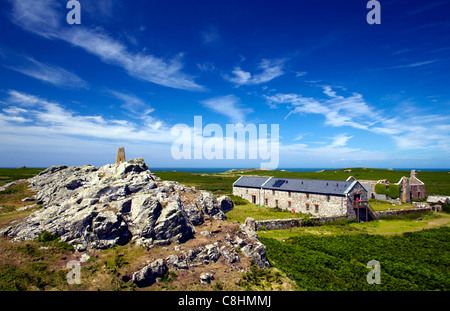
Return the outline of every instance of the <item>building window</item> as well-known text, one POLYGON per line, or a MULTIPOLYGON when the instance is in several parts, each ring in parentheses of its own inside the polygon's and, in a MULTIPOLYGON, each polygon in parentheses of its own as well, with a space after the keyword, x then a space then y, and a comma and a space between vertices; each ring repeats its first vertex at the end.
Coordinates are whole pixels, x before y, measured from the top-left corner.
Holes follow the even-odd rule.
POLYGON ((264 205, 267 206, 268 206, 268 198, 265 198, 264 201, 264 205))
POLYGON ((288 201, 288 207, 291 208, 291 201, 288 201))
POLYGON ((275 190, 272 190, 272 194, 274 197, 275 193, 275 190))
POLYGON ((315 204, 315 212, 318 213, 319 211, 319 205, 317 204, 315 204))
POLYGON ((306 198, 309 199, 309 193, 306 193, 306 198))
POLYGON ((291 197, 291 191, 288 191, 288 197, 291 197))
POLYGON ((309 211, 310 204, 308 203, 306 203, 305 207, 306 205, 306 211, 309 211))
POLYGON ((330 202, 330 195, 327 195, 327 202, 330 202))
POLYGON ((279 206, 278 205, 278 201, 276 198, 275 203, 275 207, 278 208, 279 206))
POLYGON ((248 194, 248 189, 246 189, 246 194, 248 194))

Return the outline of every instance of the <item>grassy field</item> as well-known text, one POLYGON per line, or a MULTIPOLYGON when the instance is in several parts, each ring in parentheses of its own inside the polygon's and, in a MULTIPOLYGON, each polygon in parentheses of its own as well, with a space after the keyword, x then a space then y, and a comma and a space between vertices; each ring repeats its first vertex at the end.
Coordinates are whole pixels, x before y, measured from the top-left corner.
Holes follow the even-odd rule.
POLYGON ((9 168, 0 168, 0 186, 17 180, 24 179, 32 177, 36 175, 44 169, 40 168, 17 168, 13 169, 9 168))
MULTIPOLYGON (((259 170, 235 170, 222 173, 200 173, 178 172, 174 171, 168 172, 153 172, 164 180, 173 180, 181 183, 185 183, 198 188, 211 191, 217 194, 231 193, 233 182, 242 175, 292 178, 311 179, 340 180, 346 180, 349 176, 353 176, 357 179, 364 180, 375 180, 386 179, 394 183, 399 181, 402 176, 410 176, 410 171, 396 171, 380 169, 359 168, 327 170, 319 172, 297 172, 281 171, 259 170)), ((424 171, 418 173, 418 178, 422 180, 426 185, 426 190, 428 195, 437 194, 450 196, 450 173, 446 171, 424 171)))

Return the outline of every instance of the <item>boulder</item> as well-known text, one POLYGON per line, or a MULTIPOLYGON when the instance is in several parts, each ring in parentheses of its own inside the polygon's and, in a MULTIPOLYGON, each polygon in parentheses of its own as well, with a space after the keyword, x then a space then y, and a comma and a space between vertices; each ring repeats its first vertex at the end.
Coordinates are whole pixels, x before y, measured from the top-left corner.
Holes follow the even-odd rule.
POLYGON ((218 198, 217 199, 217 203, 220 210, 225 214, 234 209, 234 204, 232 200, 229 196, 222 196, 218 198))
POLYGON ((212 281, 210 280, 214 280, 214 278, 213 274, 212 274, 208 272, 204 273, 203 272, 200 276, 200 282, 206 284, 208 284, 212 281))
POLYGON ((154 228, 157 221, 160 216, 162 211, 162 207, 158 200, 156 200, 154 196, 146 194, 148 195, 141 195, 132 197, 129 219, 130 221, 130 230, 134 236, 135 235, 145 238, 153 238, 154 234, 154 228))
POLYGON ((204 223, 204 219, 202 214, 200 210, 195 204, 191 203, 188 204, 183 207, 191 223, 195 226, 196 226, 200 225, 204 223))
POLYGON ((166 240, 177 243, 182 243, 193 237, 195 230, 191 224, 187 215, 182 207, 181 202, 177 200, 169 203, 162 211, 160 216, 155 224, 154 231, 154 236, 156 240, 166 240))
POLYGON ((113 211, 109 210, 109 211, 100 212, 93 220, 92 228, 93 242, 94 244, 89 246, 92 248, 103 249, 111 247, 116 244, 119 245, 123 245, 127 243, 131 237, 129 230, 127 225, 120 215, 115 214, 113 211))
POLYGON ((162 277, 168 272, 168 268, 166 264, 163 259, 159 259, 146 266, 140 270, 135 272, 132 277, 132 282, 136 284, 139 287, 143 287, 152 285, 157 279, 162 277))

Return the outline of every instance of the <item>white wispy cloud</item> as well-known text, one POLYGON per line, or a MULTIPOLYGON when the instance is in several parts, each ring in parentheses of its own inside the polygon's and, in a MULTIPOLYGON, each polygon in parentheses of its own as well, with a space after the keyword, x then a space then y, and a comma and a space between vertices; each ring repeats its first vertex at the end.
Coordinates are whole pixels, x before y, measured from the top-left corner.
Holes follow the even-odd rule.
POLYGON ((115 97, 123 102, 121 106, 132 113, 137 115, 138 117, 146 115, 147 115, 155 110, 150 105, 140 98, 134 95, 129 93, 125 93, 112 90, 107 91, 115 97))
POLYGON ((33 0, 12 0, 12 11, 10 15, 13 22, 25 30, 49 39, 63 40, 92 54, 100 58, 103 62, 123 68, 132 77, 168 87, 187 90, 202 91, 206 89, 194 81, 193 77, 187 74, 182 71, 183 65, 181 61, 182 53, 171 59, 164 59, 150 54, 130 52, 126 46, 121 42, 116 40, 100 28, 94 29, 88 29, 82 25, 68 28, 61 25, 60 12, 64 10, 58 2, 47 0, 40 1, 38 6, 33 0))
MULTIPOLYGON (((304 97, 300 94, 277 94, 265 97, 271 107, 276 108, 283 103, 290 110, 286 117, 297 114, 304 117, 310 114, 316 114, 323 115, 325 119, 324 125, 334 127, 348 127, 388 136, 393 140, 399 150, 415 150, 438 149, 446 151, 450 151, 450 117, 446 114, 431 114, 409 107, 409 110, 402 109, 402 117, 393 117, 369 105, 360 93, 353 93, 349 96, 338 95, 336 91, 329 86, 322 86, 323 92, 328 98, 320 98, 304 97)), ((333 138, 333 142, 326 148, 344 147, 353 136, 342 134, 333 138)))
POLYGON ((246 119, 246 114, 253 112, 253 109, 240 107, 239 104, 239 98, 234 95, 229 95, 225 96, 222 96, 208 99, 201 102, 205 107, 215 112, 223 115, 228 117, 233 123, 244 123, 246 119))
POLYGON ((373 124, 373 120, 377 120, 378 114, 364 100, 361 94, 355 93, 347 97, 337 95, 335 91, 329 86, 323 86, 323 92, 330 98, 324 99, 318 99, 310 97, 304 97, 299 94, 285 94, 279 93, 275 95, 265 97, 271 107, 275 107, 280 104, 288 104, 293 106, 286 118, 293 114, 320 114, 325 116, 325 125, 329 125, 334 127, 347 126, 359 129, 367 129, 373 124))
POLYGON ((14 65, 3 65, 10 69, 21 73, 34 78, 60 87, 73 88, 79 89, 80 88, 88 88, 88 83, 75 74, 69 71, 57 66, 44 63, 38 61, 33 58, 29 57, 25 57, 22 59, 15 59, 17 60, 14 65))
POLYGON ((229 81, 234 83, 237 85, 256 85, 268 82, 284 74, 283 67, 286 60, 284 59, 276 59, 272 60, 266 59, 262 59, 258 65, 259 73, 253 74, 249 72, 242 70, 241 67, 235 67, 232 72, 232 75, 225 75, 224 78, 229 81))
POLYGON ((170 128, 162 122, 154 119, 152 124, 116 119, 106 119, 100 115, 81 115, 66 108, 58 102, 50 101, 33 95, 13 90, 7 92, 9 96, 4 102, 7 106, 0 115, 0 132, 2 137, 19 136, 17 135, 39 137, 38 140, 42 137, 52 137, 56 135, 70 137, 78 137, 113 140, 123 140, 139 142, 168 143, 173 139, 170 134, 170 128))
POLYGON ((417 62, 410 63, 408 64, 400 65, 392 67, 390 67, 394 69, 409 68, 414 68, 423 66, 435 63, 439 61, 440 60, 435 59, 434 60, 430 60, 417 62))
POLYGON ((332 138, 332 142, 329 146, 330 148, 337 147, 343 147, 347 145, 347 142, 354 136, 348 136, 345 134, 340 134, 332 138))

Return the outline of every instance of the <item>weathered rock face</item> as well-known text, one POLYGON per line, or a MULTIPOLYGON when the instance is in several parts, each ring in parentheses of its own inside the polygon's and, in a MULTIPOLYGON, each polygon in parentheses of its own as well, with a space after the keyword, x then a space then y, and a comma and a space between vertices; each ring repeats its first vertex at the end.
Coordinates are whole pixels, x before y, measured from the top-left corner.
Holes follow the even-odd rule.
POLYGON ((9 236, 15 241, 35 239, 44 230, 60 236, 61 240, 73 245, 79 251, 90 249, 103 249, 127 243, 132 239, 143 245, 182 243, 194 237, 195 227, 204 223, 206 217, 215 216, 215 219, 225 220, 225 213, 233 208, 232 200, 226 196, 216 199, 212 193, 189 188, 172 181, 162 181, 149 171, 148 167, 141 158, 116 165, 106 165, 98 168, 89 165, 72 167, 62 166, 50 167, 38 175, 28 180, 32 189, 37 192, 36 203, 44 206, 19 223, 2 230, 0 234, 9 236), (184 195, 187 191, 196 197, 187 203, 184 195))
POLYGON ((167 265, 165 263, 161 258, 151 263, 140 270, 135 272, 132 277, 132 282, 141 287, 148 286, 154 283, 157 278, 161 278, 167 273, 168 269, 167 265))

